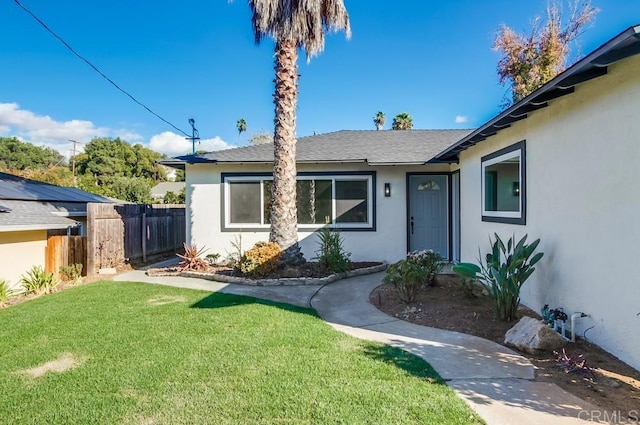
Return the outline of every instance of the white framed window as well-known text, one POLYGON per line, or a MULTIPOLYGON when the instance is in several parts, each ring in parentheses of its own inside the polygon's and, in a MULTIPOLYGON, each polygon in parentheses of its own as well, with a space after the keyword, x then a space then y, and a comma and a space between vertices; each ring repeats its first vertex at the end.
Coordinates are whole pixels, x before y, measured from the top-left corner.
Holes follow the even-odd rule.
POLYGON ((483 221, 508 223, 513 224, 526 224, 526 160, 525 141, 522 141, 481 158, 482 216, 483 221))
MULTIPOLYGON (((301 173, 297 178, 297 209, 299 229, 316 229, 328 223, 333 227, 348 230, 374 230, 375 173, 315 174, 301 173)), ((256 175, 222 174, 224 213, 224 229, 269 229, 270 223, 273 179, 271 175, 256 175)))

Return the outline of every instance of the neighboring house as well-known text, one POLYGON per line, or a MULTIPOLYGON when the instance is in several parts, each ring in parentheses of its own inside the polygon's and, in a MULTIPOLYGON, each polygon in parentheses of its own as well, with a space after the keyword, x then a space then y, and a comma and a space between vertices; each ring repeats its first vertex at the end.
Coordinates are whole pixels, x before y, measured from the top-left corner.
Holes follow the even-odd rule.
POLYGON ((45 266, 45 251, 48 236, 63 234, 83 234, 86 221, 87 202, 111 202, 109 199, 74 188, 62 187, 35 181, 5 173, 0 173, 0 279, 8 279, 11 287, 18 288, 20 277, 33 266, 45 266))
MULTIPOLYGON (((640 25, 616 36, 539 89, 475 130, 349 131, 299 138, 297 148, 299 241, 307 260, 317 251, 317 230, 327 216, 335 227, 342 229, 344 244, 354 260, 397 261, 409 250, 434 249, 450 260, 477 261, 479 252, 487 252, 494 232, 504 237, 529 235, 530 240, 541 238, 539 249, 546 255, 522 291, 522 302, 537 311, 545 304, 564 308, 566 313, 583 312, 589 316, 578 320, 577 331, 635 367, 640 369, 640 285, 631 269, 640 257, 640 166, 640 25)), ((272 145, 262 145, 176 158, 163 163, 187 170, 187 241, 224 255, 233 251, 232 244, 241 240, 243 250, 268 237, 272 158, 272 145)))
POLYGON ((151 190, 151 198, 155 200, 163 200, 167 192, 174 192, 177 196, 186 186, 186 182, 162 182, 154 186, 151 190))

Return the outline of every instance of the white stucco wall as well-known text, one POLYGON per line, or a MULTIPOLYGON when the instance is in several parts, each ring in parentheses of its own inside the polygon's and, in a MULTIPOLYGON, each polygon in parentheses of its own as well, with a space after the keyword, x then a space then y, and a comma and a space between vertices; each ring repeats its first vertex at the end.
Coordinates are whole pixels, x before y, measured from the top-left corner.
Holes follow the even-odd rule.
POLYGON ((479 246, 485 253, 489 246, 489 236, 496 232, 503 237, 529 235, 530 240, 541 238, 540 250, 546 255, 523 289, 523 302, 537 312, 546 303, 553 308, 562 307, 570 314, 579 310, 591 316, 579 321, 578 328, 580 337, 586 329, 588 338, 636 368, 640 368, 640 281, 634 268, 640 259, 640 74, 640 57, 636 56, 611 66, 607 75, 577 86, 574 93, 551 102, 550 106, 532 113, 528 119, 514 123, 511 127, 461 153, 461 255, 463 261, 476 261, 479 246), (527 221, 526 226, 481 222, 481 157, 526 138, 527 221))
MULTIPOLYGON (((376 172, 376 231, 342 231, 345 249, 352 254, 352 261, 379 261, 394 262, 406 255, 407 247, 406 194, 406 180, 407 172, 449 172, 450 167, 446 165, 403 167, 370 167, 366 165, 309 165, 305 164, 298 167, 298 171, 315 172, 353 171, 376 172), (392 196, 387 198, 383 195, 384 183, 391 183, 392 196)), ((265 165, 257 166, 236 166, 204 164, 187 165, 186 179, 187 185, 187 240, 199 247, 205 246, 208 253, 219 253, 225 258, 232 250, 232 243, 240 234, 240 230, 221 232, 221 172, 271 172, 271 167, 265 165)), ((310 231, 299 231, 300 245, 306 259, 313 258, 318 247, 316 235, 310 231)), ((268 240, 268 228, 260 232, 242 232, 242 250, 250 248, 255 242, 268 240)))
POLYGON ((20 290, 21 286, 19 282, 21 276, 31 269, 34 266, 40 266, 44 267, 45 257, 45 250, 47 243, 47 230, 36 230, 34 231, 8 232, 0 232, 0 278, 9 281, 10 287, 16 290, 20 290))

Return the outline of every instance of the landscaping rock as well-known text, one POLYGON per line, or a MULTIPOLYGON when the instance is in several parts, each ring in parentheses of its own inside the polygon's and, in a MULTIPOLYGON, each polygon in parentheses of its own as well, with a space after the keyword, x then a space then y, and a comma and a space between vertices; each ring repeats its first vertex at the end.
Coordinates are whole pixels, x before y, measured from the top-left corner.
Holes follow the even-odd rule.
POLYGON ((534 354, 540 351, 551 351, 560 349, 568 342, 540 320, 530 317, 523 317, 517 324, 507 331, 505 338, 505 345, 510 346, 527 353, 534 354))

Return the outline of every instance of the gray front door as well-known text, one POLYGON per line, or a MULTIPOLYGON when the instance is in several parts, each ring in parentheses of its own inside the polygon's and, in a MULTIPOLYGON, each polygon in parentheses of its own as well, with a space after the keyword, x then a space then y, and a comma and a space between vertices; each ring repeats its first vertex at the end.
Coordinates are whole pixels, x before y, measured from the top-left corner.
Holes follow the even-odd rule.
POLYGON ((446 175, 410 175, 409 180, 410 187, 409 194, 409 247, 411 251, 417 251, 431 249, 441 254, 444 258, 448 260, 448 189, 447 184, 448 180, 446 175))

